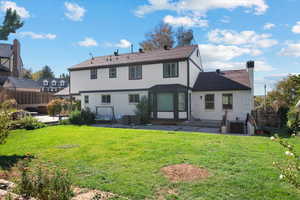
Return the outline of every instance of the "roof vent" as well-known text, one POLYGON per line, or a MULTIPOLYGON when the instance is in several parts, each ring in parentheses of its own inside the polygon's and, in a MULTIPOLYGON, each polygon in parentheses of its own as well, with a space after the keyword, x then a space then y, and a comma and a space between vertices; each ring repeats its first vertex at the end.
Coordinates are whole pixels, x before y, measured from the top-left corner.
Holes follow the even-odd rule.
POLYGON ((119 50, 117 49, 118 50, 114 52, 115 57, 116 56, 119 56, 119 50))
POLYGON ((221 72, 220 68, 219 70, 218 68, 216 71, 217 74, 220 74, 221 72))
POLYGON ((144 50, 141 48, 139 48, 139 53, 144 53, 144 50))

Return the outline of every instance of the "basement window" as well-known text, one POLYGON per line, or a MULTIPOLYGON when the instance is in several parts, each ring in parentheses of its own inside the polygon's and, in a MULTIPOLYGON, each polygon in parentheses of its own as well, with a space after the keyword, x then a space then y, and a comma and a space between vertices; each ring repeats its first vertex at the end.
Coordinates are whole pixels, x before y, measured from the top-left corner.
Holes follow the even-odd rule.
POLYGON ((102 99, 101 99, 103 104, 110 104, 111 102, 111 95, 102 95, 102 99))
POLYGON ((140 99, 140 98, 139 94, 130 94, 129 97, 129 103, 139 103, 140 99))

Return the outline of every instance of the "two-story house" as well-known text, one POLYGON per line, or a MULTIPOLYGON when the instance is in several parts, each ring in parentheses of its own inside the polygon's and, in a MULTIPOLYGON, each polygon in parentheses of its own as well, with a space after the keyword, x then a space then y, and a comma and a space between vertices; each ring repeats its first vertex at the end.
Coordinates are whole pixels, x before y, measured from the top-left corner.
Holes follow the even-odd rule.
POLYGON ((47 92, 56 93, 64 89, 69 86, 69 81, 63 78, 43 78, 39 80, 38 81, 41 87, 43 92, 47 92))
POLYGON ((185 120, 194 118, 201 119, 212 119, 221 120, 225 112, 228 111, 228 117, 232 119, 238 118, 245 119, 248 113, 250 113, 253 107, 253 75, 254 61, 248 62, 247 69, 231 71, 203 72, 198 46, 194 45, 168 49, 164 49, 149 51, 145 52, 141 50, 135 53, 121 54, 117 54, 92 58, 69 68, 70 74, 70 92, 72 96, 80 99, 83 107, 87 107, 99 114, 102 107, 112 107, 114 114, 118 118, 124 115, 130 115, 134 114, 135 107, 143 95, 148 98, 151 109, 151 117, 154 119, 166 119, 185 120))

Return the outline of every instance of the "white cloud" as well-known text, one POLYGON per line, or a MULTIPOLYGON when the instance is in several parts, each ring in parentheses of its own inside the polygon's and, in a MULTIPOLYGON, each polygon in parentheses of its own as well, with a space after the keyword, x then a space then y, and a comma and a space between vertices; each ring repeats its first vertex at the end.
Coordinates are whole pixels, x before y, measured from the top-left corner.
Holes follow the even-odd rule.
POLYGON ((76 21, 82 21, 83 18, 86 12, 85 8, 81 7, 77 4, 75 3, 65 2, 65 7, 67 11, 66 13, 65 11, 65 16, 71 20, 76 21))
POLYGON ((80 46, 89 47, 94 46, 98 46, 98 45, 97 41, 92 38, 88 37, 87 37, 82 41, 78 42, 79 47, 80 46))
POLYGON ((265 13, 268 8, 268 6, 264 0, 207 0, 179 0, 175 1, 167 0, 148 0, 148 4, 139 6, 135 12, 137 16, 143 16, 149 13, 161 10, 171 10, 176 11, 180 13, 185 12, 199 13, 204 16, 209 10, 218 9, 222 9, 220 8, 231 10, 239 7, 243 7, 249 9, 253 9, 255 14, 259 15, 265 13))
POLYGON ((230 23, 230 19, 231 20, 229 16, 225 16, 219 20, 221 21, 219 22, 226 23, 224 24, 230 23))
POLYGON ((129 42, 129 41, 125 39, 121 39, 119 42, 119 44, 118 42, 115 46, 119 48, 129 48, 131 46, 131 42, 129 42))
MULTIPOLYGON (((203 62, 204 68, 209 70, 216 69, 226 70, 237 69, 241 69, 246 68, 246 62, 239 62, 233 61, 233 59, 246 55, 250 55, 255 56, 253 55, 258 53, 252 50, 253 49, 243 48, 231 45, 222 45, 204 44, 200 44, 199 47, 201 54, 201 55, 203 62)), ((255 71, 272 71, 274 68, 265 62, 263 61, 256 61, 255 71)))
POLYGON ((165 24, 166 23, 169 24, 173 26, 177 26, 194 27, 204 27, 208 26, 208 21, 195 16, 193 17, 184 16, 182 17, 175 17, 170 15, 166 15, 163 20, 165 24))
POLYGON ((275 40, 271 38, 273 36, 270 34, 258 34, 254 31, 244 31, 238 32, 231 30, 224 30, 216 29, 208 33, 208 40, 214 43, 221 43, 231 45, 244 45, 249 47, 258 48, 269 48, 279 43, 275 40))
POLYGON ((276 27, 276 25, 272 23, 266 23, 263 28, 265 30, 269 30, 276 27))
POLYGON ((280 53, 279 54, 283 56, 287 56, 300 57, 300 42, 298 43, 291 43, 287 44, 287 47, 281 49, 280 53))
POLYGON ((22 32, 18 34, 22 37, 31 37, 33 39, 48 39, 52 40, 56 39, 57 36, 54 34, 49 34, 51 33, 45 34, 40 34, 32 32, 22 32))
POLYGON ((292 28, 292 32, 296 34, 300 34, 300 22, 299 20, 296 24, 296 26, 295 24, 292 28))
POLYGON ((19 7, 15 2, 9 1, 1 1, 0 4, 1 4, 0 8, 2 12, 6 12, 7 9, 11 8, 12 10, 16 10, 16 11, 21 18, 29 18, 30 16, 29 10, 28 12, 24 7, 19 7))

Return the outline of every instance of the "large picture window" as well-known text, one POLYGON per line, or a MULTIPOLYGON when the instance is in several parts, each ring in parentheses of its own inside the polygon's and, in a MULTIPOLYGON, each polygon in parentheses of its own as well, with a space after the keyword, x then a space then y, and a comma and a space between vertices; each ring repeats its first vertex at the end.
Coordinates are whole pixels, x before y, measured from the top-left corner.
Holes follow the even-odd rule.
POLYGON ((129 80, 137 80, 142 79, 142 66, 140 65, 136 66, 129 66, 129 80))
POLYGON ((215 107, 215 98, 214 94, 208 94, 206 95, 205 96, 205 109, 214 109, 215 107))
POLYGON ((229 108, 229 110, 233 109, 233 95, 231 94, 223 94, 222 100, 223 104, 223 109, 228 110, 229 108))
POLYGON ((91 69, 90 72, 90 79, 97 79, 97 69, 91 69))
POLYGON ((173 62, 175 63, 164 63, 163 66, 163 77, 166 78, 178 77, 178 62, 173 62))
POLYGON ((157 104, 158 112, 173 112, 174 108, 174 104, 173 93, 161 93, 157 94, 157 104))
POLYGON ((109 95, 102 95, 102 99, 101 100, 103 104, 110 104, 111 102, 111 96, 109 95))

